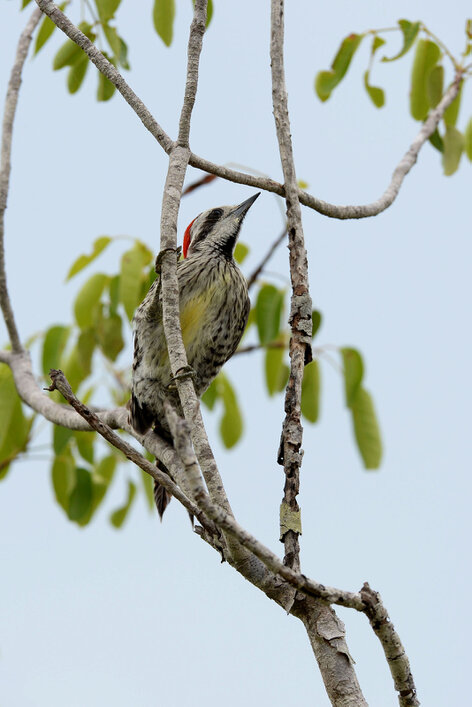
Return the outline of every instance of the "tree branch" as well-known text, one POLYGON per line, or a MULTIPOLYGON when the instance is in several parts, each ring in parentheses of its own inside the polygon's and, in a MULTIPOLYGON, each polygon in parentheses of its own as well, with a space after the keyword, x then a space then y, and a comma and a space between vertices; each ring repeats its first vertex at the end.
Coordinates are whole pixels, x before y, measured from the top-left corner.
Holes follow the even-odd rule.
POLYGON ((305 363, 311 360, 312 307, 309 292, 308 269, 297 183, 291 140, 283 57, 284 26, 283 22, 284 0, 271 0, 271 38, 270 49, 272 77, 272 101, 286 194, 288 242, 290 257, 290 272, 292 288, 290 320, 291 336, 289 347, 291 366, 289 379, 286 390, 285 403, 286 416, 284 421, 278 462, 284 466, 285 477, 284 496, 281 507, 281 538, 285 546, 284 563, 296 570, 300 569, 299 551, 299 535, 301 531, 300 509, 297 502, 299 490, 299 476, 303 453, 301 449, 303 430, 301 422, 301 388, 305 363))
POLYGON ((23 68, 32 38, 32 34, 41 19, 41 12, 36 8, 29 19, 27 24, 20 36, 17 48, 15 60, 12 68, 6 96, 2 129, 0 180, 0 305, 7 329, 13 352, 19 352, 23 350, 8 291, 5 264, 4 234, 5 230, 5 211, 7 206, 11 167, 11 155, 14 120, 17 106, 23 68))
POLYGON ((206 19, 207 0, 196 0, 189 38, 186 88, 180 120, 178 141, 170 152, 169 164, 163 198, 161 216, 161 242, 162 264, 161 273, 163 322, 172 373, 176 380, 178 390, 185 417, 191 424, 193 441, 206 483, 212 498, 230 513, 231 509, 206 434, 197 397, 191 377, 178 375, 189 369, 180 326, 177 266, 175 255, 177 239, 177 220, 184 180, 190 154, 189 141, 190 121, 198 84, 198 68, 206 19))
POLYGON ((367 581, 359 593, 365 606, 364 612, 367 616, 374 631, 380 641, 386 657, 395 687, 398 693, 400 707, 418 707, 420 703, 417 697, 417 693, 408 658, 399 636, 396 632, 393 624, 390 620, 388 613, 382 602, 380 595, 369 587, 367 581))
MULTIPOLYGON (((328 217, 340 219, 359 219, 375 216, 388 208, 395 200, 405 177, 415 163, 421 148, 436 128, 445 110, 455 98, 462 82, 465 69, 456 74, 455 80, 438 105, 430 114, 408 150, 394 171, 390 184, 380 198, 368 204, 360 205, 335 205, 318 198, 300 189, 296 189, 300 203, 328 217)), ((80 46, 97 68, 102 73, 112 82, 138 116, 144 125, 168 154, 172 148, 173 142, 117 70, 88 38, 67 18, 51 0, 36 0, 39 7, 70 39, 80 46)), ((232 182, 246 185, 274 193, 284 197, 285 192, 284 186, 273 179, 244 173, 211 162, 191 152, 188 161, 189 165, 232 182)))

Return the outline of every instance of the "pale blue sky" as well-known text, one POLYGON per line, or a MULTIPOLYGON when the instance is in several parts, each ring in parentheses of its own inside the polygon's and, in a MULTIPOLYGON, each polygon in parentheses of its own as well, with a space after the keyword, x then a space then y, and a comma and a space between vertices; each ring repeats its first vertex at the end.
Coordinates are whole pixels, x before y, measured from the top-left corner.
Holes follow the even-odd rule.
MULTIPOLYGON (((339 375, 324 363, 321 422, 306 428, 301 495, 303 572, 325 583, 356 591, 366 579, 381 593, 409 655, 422 703, 431 707, 462 703, 468 685, 470 621, 466 607, 470 583, 470 347, 470 210, 472 167, 465 159, 454 177, 443 177, 437 151, 427 145, 393 207, 375 219, 339 223, 304 209, 313 301, 325 317, 317 343, 357 346, 366 357, 366 385, 373 393, 384 437, 385 457, 379 473, 364 472, 354 446, 339 375)), ((48 461, 19 462, 0 485, 0 702, 7 707, 179 706, 329 704, 302 626, 238 576, 191 533, 186 513, 173 502, 162 526, 139 499, 122 531, 114 531, 106 517, 125 497, 126 482, 135 472, 124 467, 96 520, 84 530, 67 521, 53 499, 48 461)), ((167 158, 119 95, 107 104, 96 104, 94 69, 76 97, 66 94, 64 73, 50 71, 54 49, 64 40, 58 34, 36 59, 27 62, 15 131, 12 182, 7 219, 7 258, 10 288, 22 336, 71 319, 71 301, 82 279, 64 285, 64 275, 77 254, 87 251, 98 234, 128 234, 140 237, 157 251, 160 204, 167 158)), ((398 18, 421 19, 453 49, 461 50, 469 3, 379 2, 315 4, 306 0, 288 8, 286 69, 298 177, 309 182, 311 193, 336 203, 363 203, 378 198, 419 127, 408 115, 408 80, 412 58, 375 67, 371 82, 387 89, 387 106, 378 112, 361 89, 369 46, 362 47, 349 76, 325 106, 314 97, 313 78, 317 70, 327 68, 342 37, 350 32, 394 25, 398 18)), ((200 84, 191 137, 192 150, 216 162, 239 162, 281 178, 270 101, 268 31, 269 3, 216 1, 214 21, 205 39, 200 84)), ((237 386, 246 426, 243 442, 228 454, 219 445, 214 416, 207 415, 209 433, 233 507, 240 522, 278 553, 278 511, 284 479, 275 459, 283 412, 283 397, 268 399, 261 382, 262 358, 254 355, 233 360, 225 369, 237 386)), ((117 19, 129 46, 132 71, 125 76, 165 129, 174 137, 182 95, 190 2, 179 2, 174 45, 167 50, 156 36, 149 22, 151 4, 125 1, 117 19)), ((382 651, 364 616, 340 610, 362 687, 370 705, 393 707, 397 702, 382 651)), ((245 223, 243 238, 253 248, 244 270, 248 273, 280 230, 280 213, 274 196, 263 193, 245 223)), ((188 196, 182 204, 181 229, 202 209, 246 199, 254 190, 229 183, 215 183, 188 196)), ((1 1, 0 84, 3 96, 17 38, 31 9, 18 13, 19 2, 1 1)), ((116 244, 97 264, 106 271, 115 271, 122 251, 116 244)), ((472 116, 471 86, 466 88, 459 126, 472 116)), ((281 248, 269 269, 287 273, 286 250, 281 248)), ((392 39, 388 54, 392 56, 400 41, 392 39)))

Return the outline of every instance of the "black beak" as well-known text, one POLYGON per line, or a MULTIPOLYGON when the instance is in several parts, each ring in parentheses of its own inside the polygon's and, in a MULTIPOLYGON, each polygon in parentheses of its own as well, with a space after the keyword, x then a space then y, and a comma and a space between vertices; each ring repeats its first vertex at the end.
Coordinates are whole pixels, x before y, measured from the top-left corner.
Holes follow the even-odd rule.
POLYGON ((236 207, 231 213, 231 217, 244 217, 247 212, 252 205, 261 193, 259 192, 254 195, 246 200, 236 207))

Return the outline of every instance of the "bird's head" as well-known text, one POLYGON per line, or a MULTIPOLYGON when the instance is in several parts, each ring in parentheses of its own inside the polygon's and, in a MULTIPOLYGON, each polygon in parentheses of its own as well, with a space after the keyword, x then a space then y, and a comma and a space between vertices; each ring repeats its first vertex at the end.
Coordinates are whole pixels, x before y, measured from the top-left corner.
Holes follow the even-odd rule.
POLYGON ((190 223, 185 232, 183 243, 183 253, 184 259, 197 252, 202 252, 208 249, 219 251, 228 258, 232 258, 236 243, 244 217, 251 206, 261 193, 258 193, 236 206, 224 206, 207 210, 199 215, 190 223))

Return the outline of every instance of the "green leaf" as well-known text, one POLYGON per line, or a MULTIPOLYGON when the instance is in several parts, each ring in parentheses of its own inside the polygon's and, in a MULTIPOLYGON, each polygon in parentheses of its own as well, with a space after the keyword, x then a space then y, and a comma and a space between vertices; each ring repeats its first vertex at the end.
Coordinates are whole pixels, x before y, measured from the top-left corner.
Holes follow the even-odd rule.
POLYGON ((102 23, 106 23, 114 17, 115 13, 119 6, 122 0, 95 0, 99 17, 102 23))
POLYGON ((69 497, 68 515, 71 521, 79 521, 90 511, 93 493, 92 488, 92 480, 90 472, 83 468, 79 467, 75 469, 75 482, 69 497))
POLYGON ((2 448, 9 430, 10 423, 14 412, 16 403, 19 399, 10 369, 4 364, 0 364, 0 448, 2 448))
POLYGON ((30 0, 22 0, 22 4, 21 9, 22 10, 32 1, 30 0))
POLYGON ((95 337, 92 329, 88 329, 81 332, 79 335, 77 343, 77 353, 79 362, 86 378, 91 372, 91 367, 93 354, 95 347, 95 337))
POLYGON ((467 156, 470 161, 472 161, 472 117, 468 122, 464 134, 464 149, 467 156))
POLYGON ((84 370, 82 366, 78 352, 78 348, 75 344, 63 366, 64 372, 71 386, 73 391, 77 391, 81 382, 86 378, 88 374, 84 370))
POLYGON ((124 69, 128 70, 131 68, 128 59, 128 46, 121 36, 120 39, 120 51, 118 57, 119 62, 124 69))
POLYGON ((52 467, 52 483, 56 499, 60 506, 68 513, 69 505, 69 497, 74 486, 75 480, 75 464, 71 453, 68 452, 55 457, 52 467))
POLYGON ((102 502, 107 491, 111 484, 117 463, 117 459, 114 455, 110 455, 103 458, 96 466, 91 475, 92 487, 92 499, 88 511, 80 518, 78 522, 80 526, 84 526, 88 524, 98 507, 102 502))
POLYGON ((226 376, 220 374, 219 380, 220 392, 224 407, 224 413, 220 423, 220 432, 224 446, 228 449, 232 448, 239 440, 242 434, 243 428, 243 423, 235 392, 232 386, 226 376))
POLYGON ((348 69, 352 59, 364 36, 363 34, 358 34, 352 33, 344 39, 334 59, 331 67, 337 75, 339 82, 344 77, 348 69))
POLYGON ((315 89, 317 94, 321 101, 326 101, 330 96, 333 89, 338 85, 345 75, 348 69, 354 55, 361 42, 364 35, 353 33, 346 37, 341 44, 339 49, 331 65, 331 70, 319 72, 315 79, 315 89))
POLYGON ((245 243, 237 242, 234 252, 234 258, 238 264, 242 264, 249 252, 249 248, 245 243))
POLYGON ((53 425, 53 449, 56 455, 61 455, 67 446, 69 441, 74 435, 74 431, 70 429, 57 425, 53 425))
POLYGON ((116 314, 120 301, 120 276, 116 275, 110 279, 109 284, 110 310, 110 314, 116 314))
POLYGON ((332 69, 327 71, 321 71, 316 75, 315 82, 315 91, 321 101, 324 102, 329 99, 333 89, 339 84, 339 80, 336 74, 332 69))
POLYGON ((119 35, 115 27, 105 23, 103 27, 104 32, 113 54, 114 59, 113 63, 117 62, 126 69, 131 69, 128 60, 128 48, 124 40, 119 35))
POLYGON ((218 379, 215 379, 210 385, 205 392, 201 397, 201 401, 208 409, 212 410, 218 397, 218 379))
POLYGON ((173 38, 173 26, 175 15, 175 0, 154 0, 153 13, 153 22, 156 31, 166 46, 170 46, 173 38))
POLYGON ((280 392, 285 386, 287 378, 286 376, 287 368, 284 363, 285 351, 284 347, 271 347, 266 350, 265 357, 265 374, 267 389, 270 396, 274 395, 276 392, 280 392))
MULTIPOLYGON (((53 60, 53 70, 59 70, 67 66, 71 66, 80 60, 83 55, 83 51, 76 43, 69 39, 60 47, 53 60)), ((81 22, 77 27, 92 41, 97 37, 92 30, 92 26, 86 22, 81 22)))
POLYGON ((444 145, 443 140, 437 128, 436 129, 432 134, 431 134, 429 138, 428 138, 430 142, 438 151, 442 153, 444 149, 444 145))
POLYGON ((280 322, 284 297, 284 293, 272 285, 263 285, 259 291, 256 303, 256 321, 260 343, 265 345, 277 338, 280 330, 280 322))
POLYGON ((89 65, 89 61, 86 55, 81 58, 81 59, 71 66, 68 72, 67 81, 67 87, 70 94, 75 94, 80 88, 82 84, 89 65))
POLYGON ((461 85, 458 94, 452 102, 445 111, 443 117, 444 122, 446 126, 450 126, 454 127, 456 124, 460 107, 462 90, 462 83, 461 85))
POLYGON ((369 84, 369 73, 367 70, 364 74, 364 85, 369 96, 372 101, 377 108, 383 107, 385 103, 385 94, 383 88, 373 86, 369 84))
POLYGON ((122 332, 122 319, 117 313, 106 316, 100 315, 97 321, 96 330, 96 334, 100 348, 108 359, 115 361, 118 355, 124 347, 124 342, 122 332))
POLYGON ((206 28, 208 28, 213 17, 214 10, 213 1, 214 0, 208 0, 207 9, 206 28))
POLYGON ((92 326, 98 305, 104 288, 108 281, 108 277, 104 274, 100 273, 96 273, 83 285, 76 298, 74 305, 74 312, 77 323, 81 329, 86 329, 92 326))
POLYGON ((33 418, 26 418, 23 412, 21 401, 17 393, 10 369, 4 365, 0 365, 0 479, 5 477, 10 464, 18 455, 26 449, 33 418))
POLYGON ((74 436, 80 456, 86 461, 92 465, 93 465, 94 461, 94 446, 95 434, 91 432, 85 431, 75 431, 74 436))
POLYGON ((115 528, 120 528, 123 524, 126 518, 134 498, 136 491, 136 487, 134 483, 128 480, 128 497, 126 502, 123 506, 112 513, 110 517, 110 521, 115 528))
POLYGON ((71 40, 67 40, 58 50, 53 60, 53 70, 57 71, 67 66, 71 66, 77 62, 81 58, 83 53, 81 48, 76 43, 71 40))
POLYGON ((141 285, 143 277, 143 269, 147 261, 147 250, 137 243, 133 248, 124 253, 121 260, 120 283, 120 299, 124 307, 129 320, 131 320, 137 307, 140 303, 141 299, 141 285))
POLYGON ((465 30, 468 38, 471 39, 472 39, 472 19, 467 19, 466 22, 466 26, 465 30))
POLYGON ((42 370, 45 377, 49 379, 49 371, 53 368, 60 368, 60 363, 70 332, 70 327, 60 325, 56 325, 48 329, 44 338, 42 354, 42 370))
POLYGON ((381 58, 383 62, 388 62, 397 60, 406 54, 412 46, 415 40, 422 23, 418 22, 412 23, 404 19, 397 21, 403 34, 403 47, 396 55, 390 58, 385 57, 381 58))
POLYGON ((435 108, 440 101, 443 95, 444 73, 444 66, 437 64, 431 70, 427 76, 426 89, 427 96, 430 107, 435 108))
POLYGON ((351 407, 353 419, 354 430, 356 441, 366 469, 377 469, 380 465, 382 454, 382 445, 379 427, 372 399, 368 391, 360 387, 357 391, 351 407))
MULTIPOLYGON (((111 99, 115 92, 116 88, 114 84, 105 76, 100 72, 98 74, 97 97, 98 102, 105 102, 111 99)), ((111 63, 113 63, 111 57, 107 56, 105 52, 102 52, 111 63)))
POLYGON ((465 144, 464 135, 453 126, 447 125, 443 140, 444 148, 442 158, 444 173, 446 176, 450 176, 455 173, 458 168, 465 144))
POLYGON ((301 412, 306 419, 312 423, 318 422, 319 414, 320 388, 320 374, 318 360, 313 360, 305 366, 302 383, 301 404, 301 412))
MULTIPOLYGON (((46 15, 40 26, 36 39, 34 50, 34 54, 37 54, 44 45, 52 35, 56 27, 55 23, 46 15)), ((61 11, 63 11, 67 3, 63 3, 58 6, 61 11)))
POLYGON ((115 59, 119 60, 120 55, 121 51, 121 45, 120 38, 117 31, 115 27, 114 27, 106 23, 102 25, 106 37, 115 59))
POLYGON ((354 348, 345 347, 341 349, 341 351, 343 362, 344 374, 345 392, 346 406, 351 407, 362 382, 364 370, 361 354, 354 348))
POLYGON ((94 478, 100 479, 108 484, 112 481, 117 464, 117 457, 113 454, 106 456, 99 461, 94 470, 93 475, 94 478))
POLYGON ((318 331, 321 325, 322 321, 322 316, 321 312, 317 310, 313 310, 312 313, 312 338, 314 338, 318 331))
POLYGON ((381 37, 377 35, 374 35, 372 44, 371 49, 371 55, 374 56, 377 50, 386 43, 386 40, 381 37))
POLYGON ((437 63, 440 56, 440 49, 436 43, 429 40, 420 39, 417 44, 412 71, 410 97, 410 113, 414 119, 422 121, 427 117, 430 106, 427 89, 428 81, 428 75, 437 63))
POLYGON ((145 472, 141 468, 141 479, 146 498, 147 504, 150 510, 153 510, 155 506, 154 493, 154 482, 151 476, 145 472))
POLYGON ((107 236, 101 236, 94 241, 93 246, 92 253, 89 255, 84 254, 79 256, 72 265, 66 277, 66 281, 70 280, 75 275, 95 260, 107 247, 111 243, 112 239, 107 236))

